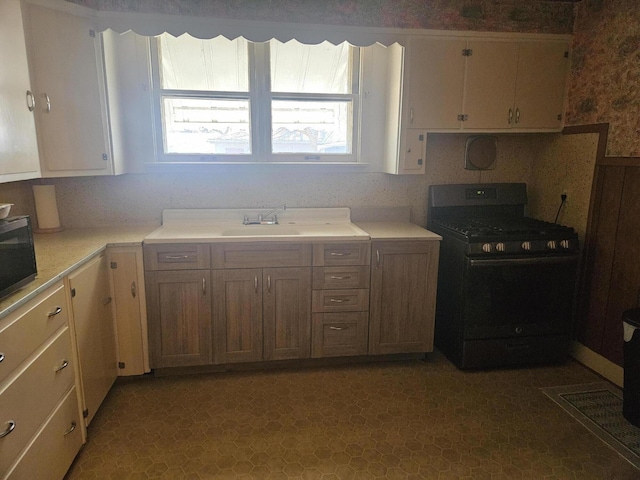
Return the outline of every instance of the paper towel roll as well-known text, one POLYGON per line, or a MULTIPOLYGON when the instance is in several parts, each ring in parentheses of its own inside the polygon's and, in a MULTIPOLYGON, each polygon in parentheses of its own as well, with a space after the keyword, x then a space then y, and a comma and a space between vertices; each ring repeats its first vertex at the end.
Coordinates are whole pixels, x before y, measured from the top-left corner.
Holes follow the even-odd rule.
POLYGON ((56 200, 55 185, 33 185, 33 190, 35 202, 37 221, 38 228, 33 230, 39 233, 51 233, 63 230, 60 224, 56 200))

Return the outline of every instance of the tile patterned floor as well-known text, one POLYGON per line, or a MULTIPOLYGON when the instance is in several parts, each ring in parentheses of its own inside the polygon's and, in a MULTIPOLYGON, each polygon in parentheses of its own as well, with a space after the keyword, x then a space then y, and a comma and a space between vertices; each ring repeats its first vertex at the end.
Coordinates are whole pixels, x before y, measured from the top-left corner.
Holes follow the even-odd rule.
POLYGON ((436 352, 425 361, 399 362, 342 367, 128 379, 117 382, 89 428, 89 440, 80 453, 65 480, 106 479, 294 479, 525 479, 640 479, 640 473, 539 391, 540 387, 600 381, 599 377, 575 362, 553 367, 482 372, 460 372, 436 352))

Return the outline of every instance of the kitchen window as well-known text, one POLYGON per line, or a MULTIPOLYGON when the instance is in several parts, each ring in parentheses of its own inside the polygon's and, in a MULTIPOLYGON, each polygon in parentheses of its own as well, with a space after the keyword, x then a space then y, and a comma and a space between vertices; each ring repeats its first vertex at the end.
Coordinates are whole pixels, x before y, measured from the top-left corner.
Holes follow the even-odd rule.
POLYGON ((162 33, 152 44, 153 85, 158 159, 162 162, 198 162, 356 163, 359 157, 358 144, 360 121, 360 48, 344 43, 337 45, 326 42, 310 46, 293 40, 284 43, 274 39, 263 43, 251 42, 241 37, 231 40, 221 36, 211 39, 198 39, 186 34, 178 37, 162 33))

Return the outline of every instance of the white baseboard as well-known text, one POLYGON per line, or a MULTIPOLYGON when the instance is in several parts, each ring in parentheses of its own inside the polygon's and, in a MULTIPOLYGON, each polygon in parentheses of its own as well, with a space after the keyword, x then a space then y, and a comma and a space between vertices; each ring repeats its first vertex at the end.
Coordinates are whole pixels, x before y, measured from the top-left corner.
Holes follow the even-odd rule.
POLYGON ((578 342, 573 342, 571 352, 572 357, 589 368, 613 383, 622 388, 623 387, 624 369, 604 357, 578 342))

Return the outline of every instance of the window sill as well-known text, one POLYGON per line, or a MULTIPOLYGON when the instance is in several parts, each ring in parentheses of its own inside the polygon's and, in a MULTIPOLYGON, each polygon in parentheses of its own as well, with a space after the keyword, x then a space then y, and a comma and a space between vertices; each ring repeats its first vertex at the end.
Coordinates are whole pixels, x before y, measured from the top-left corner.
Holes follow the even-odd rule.
POLYGON ((297 171, 306 172, 313 171, 321 173, 329 173, 333 172, 348 173, 352 172, 363 173, 373 172, 372 165, 368 163, 338 162, 213 162, 209 163, 197 162, 154 162, 145 164, 146 171, 151 172, 169 172, 173 173, 180 172, 188 173, 195 172, 200 172, 204 173, 213 171, 217 172, 226 171, 232 172, 243 171, 297 171))

